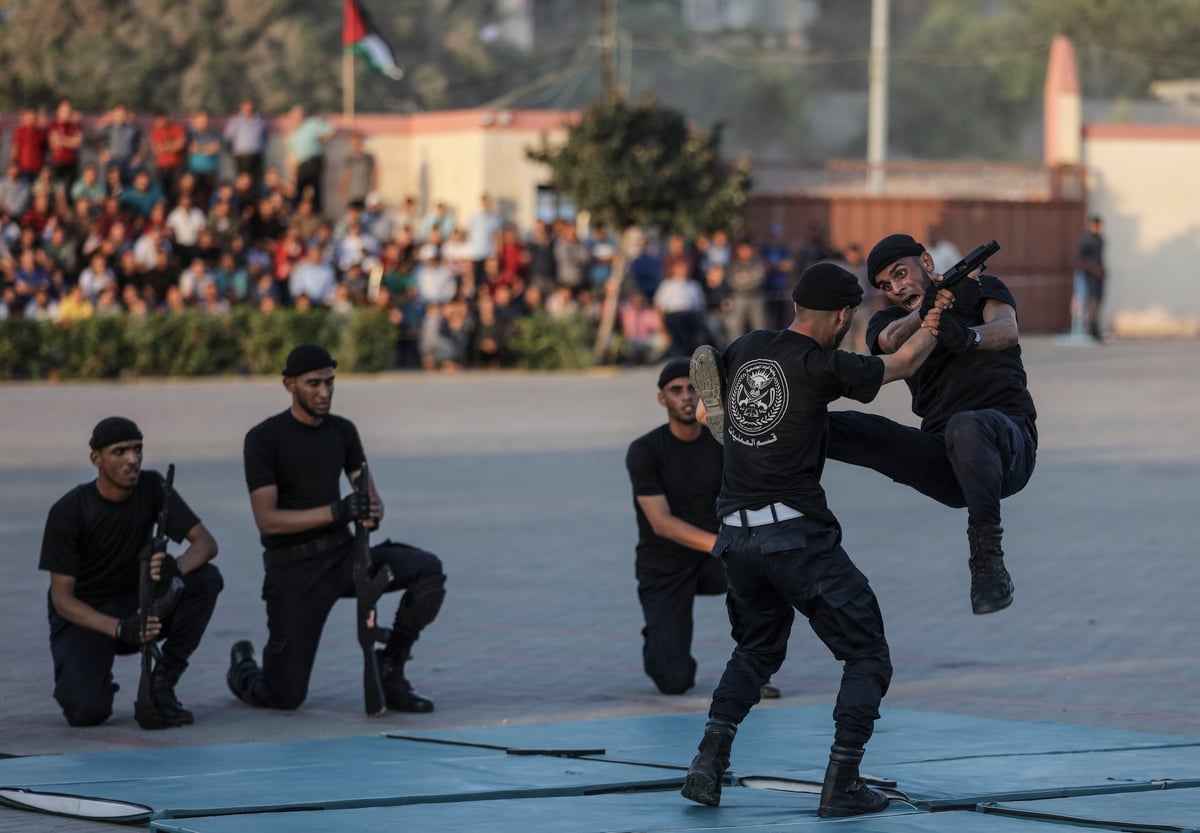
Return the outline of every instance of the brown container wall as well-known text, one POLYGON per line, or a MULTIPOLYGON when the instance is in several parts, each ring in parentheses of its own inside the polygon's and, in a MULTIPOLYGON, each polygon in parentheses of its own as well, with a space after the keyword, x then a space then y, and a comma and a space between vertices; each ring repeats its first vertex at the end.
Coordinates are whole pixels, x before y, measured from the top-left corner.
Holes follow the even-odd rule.
POLYGON ((878 239, 895 232, 909 233, 924 243, 937 236, 951 241, 965 254, 980 244, 995 238, 1002 249, 989 263, 989 270, 1005 281, 1016 297, 1021 330, 1030 333, 1066 332, 1069 328, 1074 262, 1086 215, 1083 200, 1015 201, 905 197, 758 195, 751 197, 746 209, 746 230, 761 240, 772 224, 781 224, 785 241, 792 246, 804 240, 814 226, 822 227, 834 248, 842 249, 856 242, 865 254, 878 239))

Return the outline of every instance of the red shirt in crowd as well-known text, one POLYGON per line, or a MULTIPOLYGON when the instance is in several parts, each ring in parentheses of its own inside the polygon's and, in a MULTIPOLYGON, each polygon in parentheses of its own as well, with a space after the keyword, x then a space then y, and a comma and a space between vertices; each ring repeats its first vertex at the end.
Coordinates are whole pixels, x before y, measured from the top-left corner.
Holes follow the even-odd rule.
POLYGON ((37 125, 21 124, 14 130, 12 138, 12 154, 22 174, 36 175, 44 165, 47 136, 46 129, 37 125))
POLYGON ((182 168, 187 141, 186 129, 179 122, 168 122, 160 126, 156 126, 152 129, 150 137, 151 145, 155 150, 155 160, 157 168, 182 168), (173 150, 160 150, 169 147, 178 148, 173 150))
POLYGON ((80 125, 74 121, 60 121, 56 120, 50 124, 47 133, 50 149, 50 162, 55 165, 74 165, 78 163, 79 145, 66 146, 66 142, 72 141, 83 134, 80 125))

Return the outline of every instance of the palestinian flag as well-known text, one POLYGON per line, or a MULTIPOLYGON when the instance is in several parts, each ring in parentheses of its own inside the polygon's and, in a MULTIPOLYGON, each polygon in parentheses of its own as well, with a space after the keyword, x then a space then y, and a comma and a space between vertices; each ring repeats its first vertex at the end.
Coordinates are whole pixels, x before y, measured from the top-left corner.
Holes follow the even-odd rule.
POLYGON ((399 80, 403 75, 403 70, 396 65, 391 49, 378 32, 358 0, 343 0, 343 49, 351 49, 363 55, 374 69, 395 80, 399 80))

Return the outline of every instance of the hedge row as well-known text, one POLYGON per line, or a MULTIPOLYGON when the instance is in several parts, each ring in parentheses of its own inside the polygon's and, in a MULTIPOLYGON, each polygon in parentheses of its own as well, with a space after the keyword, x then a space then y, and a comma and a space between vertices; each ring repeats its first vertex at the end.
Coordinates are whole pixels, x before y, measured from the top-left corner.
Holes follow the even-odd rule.
MULTIPOLYGON (((239 374, 277 374, 296 343, 319 342, 332 350, 344 372, 370 373, 396 367, 396 330, 385 310, 357 309, 342 314, 323 309, 300 311, 284 309, 265 315, 247 307, 220 314, 193 311, 138 317, 112 314, 64 324, 22 319, 0 320, 0 379, 90 379, 239 374)), ((540 313, 521 321, 510 346, 517 366, 533 369, 583 368, 591 363, 590 329, 579 320, 557 321, 540 313)))

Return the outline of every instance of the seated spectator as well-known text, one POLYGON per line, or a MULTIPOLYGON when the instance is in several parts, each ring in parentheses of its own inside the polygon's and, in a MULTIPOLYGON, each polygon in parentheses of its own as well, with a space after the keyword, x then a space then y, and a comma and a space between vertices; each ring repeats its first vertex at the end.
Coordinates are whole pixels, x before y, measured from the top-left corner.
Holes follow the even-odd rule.
POLYGON ((670 338, 666 330, 661 311, 650 305, 646 295, 638 290, 633 290, 626 301, 620 304, 618 312, 621 330, 625 340, 626 362, 637 365, 657 362, 670 347, 670 338))
MULTIPOLYGON (((545 302, 545 310, 553 318, 563 318, 578 315, 578 304, 574 298, 572 291, 569 287, 557 286, 553 290, 545 302)), ((530 289, 540 288, 538 284, 532 284, 530 289)))
POLYGON ((83 167, 79 178, 72 184, 69 194, 72 201, 77 201, 81 198, 85 198, 94 203, 101 203, 107 195, 107 189, 105 183, 100 180, 98 169, 94 164, 88 164, 83 167))
POLYGON ((30 206, 21 217, 20 222, 21 227, 34 230, 35 235, 41 235, 52 215, 52 210, 50 196, 43 194, 34 195, 30 206))
POLYGON ((229 301, 221 295, 218 288, 214 282, 210 280, 204 286, 201 297, 198 304, 198 308, 203 311, 211 313, 226 312, 230 307, 229 301))
POLYGON ((134 175, 132 187, 122 192, 118 200, 121 208, 129 211, 136 217, 144 219, 150 216, 152 210, 156 204, 165 200, 162 190, 157 183, 153 182, 148 172, 140 170, 134 175))
POLYGON ((449 301, 457 295, 457 285, 452 271, 442 263, 440 253, 432 244, 424 244, 419 251, 420 262, 416 270, 415 280, 418 297, 425 304, 441 304, 449 301))
POLYGON ((337 283, 333 267, 322 261, 320 249, 310 248, 296 265, 291 268, 288 283, 288 289, 291 297, 296 298, 302 295, 319 304, 326 304, 333 301, 337 283))
POLYGON ((117 285, 116 279, 109 267, 106 257, 102 254, 97 253, 92 256, 88 266, 80 274, 78 284, 86 298, 94 304, 104 290, 110 287, 115 289, 117 285))
POLYGON ((484 292, 479 295, 476 304, 476 326, 474 331, 471 355, 472 366, 493 369, 501 367, 506 361, 508 335, 496 317, 495 306, 490 293, 484 292))
POLYGON ((41 288, 36 291, 23 311, 24 317, 41 321, 56 322, 60 320, 60 310, 58 302, 52 297, 48 288, 41 288))
POLYGON ((5 178, 0 181, 0 209, 7 213, 9 217, 18 218, 22 217, 31 204, 32 194, 29 182, 21 176, 18 165, 14 162, 8 165, 5 178))
POLYGON ((206 227, 207 219, 202 211, 192 203, 191 194, 182 194, 177 205, 166 217, 166 224, 169 229, 180 259, 184 262, 189 262, 196 254, 200 234, 206 227))
POLYGON ((197 302, 206 295, 206 287, 211 284, 216 286, 203 260, 196 258, 191 261, 186 269, 179 276, 179 288, 185 302, 190 305, 197 302))
POLYGON ((86 296, 82 287, 78 283, 70 288, 59 304, 59 321, 68 322, 82 320, 92 317, 94 313, 94 307, 91 300, 86 296))

